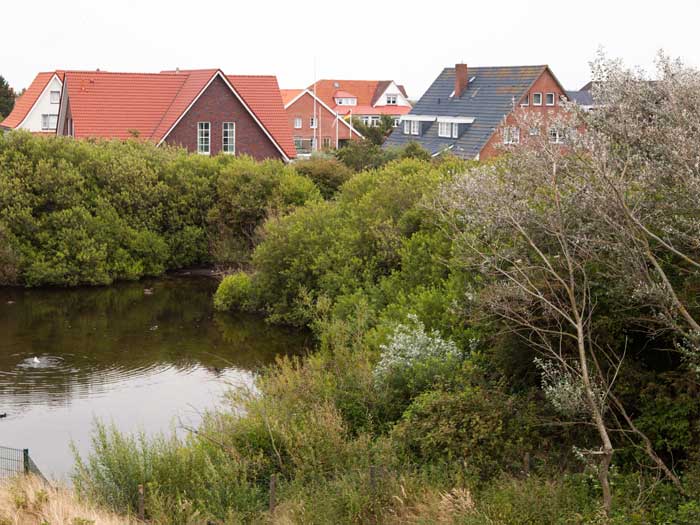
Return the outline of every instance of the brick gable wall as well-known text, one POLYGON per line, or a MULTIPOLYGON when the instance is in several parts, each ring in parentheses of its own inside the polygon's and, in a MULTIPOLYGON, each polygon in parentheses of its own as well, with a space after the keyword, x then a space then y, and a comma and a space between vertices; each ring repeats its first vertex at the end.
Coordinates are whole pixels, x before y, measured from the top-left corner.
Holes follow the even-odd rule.
MULTIPOLYGON (((310 120, 314 113, 314 101, 313 97, 306 93, 286 109, 286 110, 292 134, 295 138, 312 139, 314 135, 314 131, 310 126, 310 120), (301 129, 294 129, 294 120, 298 117, 302 119, 302 125, 301 129)), ((319 118, 319 127, 316 135, 319 140, 319 148, 323 143, 323 137, 329 138, 333 148, 335 147, 336 133, 336 127, 335 116, 321 105, 317 103, 316 110, 317 117, 319 118)), ((359 139, 355 133, 351 133, 349 129, 346 125, 339 123, 338 132, 338 140, 359 139)))
POLYGON ((279 151, 246 109, 222 79, 217 77, 199 98, 170 133, 165 140, 168 144, 182 146, 195 154, 197 150, 197 128, 198 122, 211 122, 211 154, 215 155, 221 152, 222 145, 223 122, 236 122, 236 155, 247 154, 258 160, 270 158, 277 159, 283 158, 279 151))

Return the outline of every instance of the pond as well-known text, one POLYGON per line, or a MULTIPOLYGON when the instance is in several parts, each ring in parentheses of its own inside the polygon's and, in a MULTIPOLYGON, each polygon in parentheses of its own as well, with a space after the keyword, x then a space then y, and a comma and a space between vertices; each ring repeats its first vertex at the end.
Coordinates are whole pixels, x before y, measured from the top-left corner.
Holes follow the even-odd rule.
POLYGON ((89 451, 91 430, 95 419, 115 423, 121 431, 154 433, 198 424, 203 411, 216 407, 227 388, 251 386, 255 372, 281 354, 303 353, 312 343, 307 333, 268 325, 259 318, 216 313, 212 309, 212 295, 218 282, 210 277, 172 276, 154 280, 118 284, 104 288, 49 289, 0 288, 0 416, 0 446, 29 449, 33 460, 47 477, 68 480, 73 464, 70 441, 84 454, 89 451))

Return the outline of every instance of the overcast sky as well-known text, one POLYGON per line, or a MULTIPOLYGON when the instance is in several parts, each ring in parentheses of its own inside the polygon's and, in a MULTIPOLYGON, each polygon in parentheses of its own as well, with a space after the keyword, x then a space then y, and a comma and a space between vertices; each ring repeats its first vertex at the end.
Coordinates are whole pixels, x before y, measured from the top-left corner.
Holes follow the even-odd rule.
POLYGON ((660 48, 694 66, 700 65, 700 39, 697 35, 700 5, 696 0, 635 1, 585 0, 576 2, 483 0, 401 2, 381 0, 314 0, 275 2, 268 0, 119 0, 110 3, 97 0, 4 0, 1 11, 0 72, 15 89, 27 87, 37 72, 58 69, 96 69, 119 71, 159 71, 163 69, 218 67, 231 74, 276 74, 282 88, 303 87, 314 81, 314 68, 318 78, 393 79, 405 85, 411 97, 418 99, 443 67, 462 61, 474 66, 549 64, 566 89, 577 89, 589 79, 589 63, 601 45, 609 56, 652 70, 655 55, 660 48))

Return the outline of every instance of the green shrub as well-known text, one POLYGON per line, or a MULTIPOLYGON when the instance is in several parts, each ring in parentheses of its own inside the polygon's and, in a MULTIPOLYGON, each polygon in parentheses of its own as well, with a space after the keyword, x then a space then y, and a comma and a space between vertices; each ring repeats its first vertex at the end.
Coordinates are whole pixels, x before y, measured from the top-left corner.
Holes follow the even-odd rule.
POLYGON ((240 271, 223 278, 214 295, 214 305, 215 309, 220 311, 239 310, 246 310, 251 303, 252 281, 249 275, 240 271))
POLYGON ((298 173, 307 177, 316 184, 324 198, 328 199, 334 196, 342 185, 351 178, 353 172, 344 164, 333 158, 319 157, 314 157, 310 159, 298 161, 294 164, 294 168, 298 173))

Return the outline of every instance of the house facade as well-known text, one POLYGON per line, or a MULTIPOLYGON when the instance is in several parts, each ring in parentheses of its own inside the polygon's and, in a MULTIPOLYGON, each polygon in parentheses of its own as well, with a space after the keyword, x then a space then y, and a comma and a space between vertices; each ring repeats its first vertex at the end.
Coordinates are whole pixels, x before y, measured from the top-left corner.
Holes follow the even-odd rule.
POLYGON ((548 124, 561 110, 561 102, 566 99, 566 92, 548 66, 482 67, 469 68, 466 64, 458 64, 451 68, 445 68, 409 113, 401 118, 399 127, 394 130, 385 143, 385 147, 403 146, 413 141, 418 142, 434 156, 448 151, 461 158, 472 160, 485 160, 502 153, 504 145, 515 146, 528 134, 548 133, 552 142, 562 142, 562 135, 558 129, 550 129, 548 124), (538 126, 523 130, 518 127, 518 122, 524 115, 537 116, 538 126))
POLYGON ((8 117, 0 123, 0 128, 9 129, 21 129, 36 133, 43 133, 52 134, 56 132, 61 97, 63 86, 64 72, 60 71, 40 72, 32 83, 16 101, 14 109, 8 117))
POLYGON ((158 73, 118 73, 102 71, 65 71, 63 75, 54 133, 77 138, 137 139, 180 146, 191 152, 206 155, 226 154, 237 155, 245 154, 260 160, 270 158, 288 161, 296 156, 295 150, 276 78, 272 76, 225 75, 220 69, 183 71, 165 71, 158 73))
POLYGON ((391 80, 348 80, 326 79, 318 81, 307 88, 334 111, 347 120, 358 119, 368 126, 378 125, 382 115, 391 116, 397 127, 401 117, 409 112, 412 106, 409 100, 404 87, 391 80))
POLYGON ((296 151, 299 156, 307 156, 316 151, 340 148, 349 141, 363 139, 362 135, 354 128, 350 120, 344 118, 326 104, 311 91, 307 89, 295 89, 291 90, 281 90, 284 105, 289 125, 292 131, 296 151))

